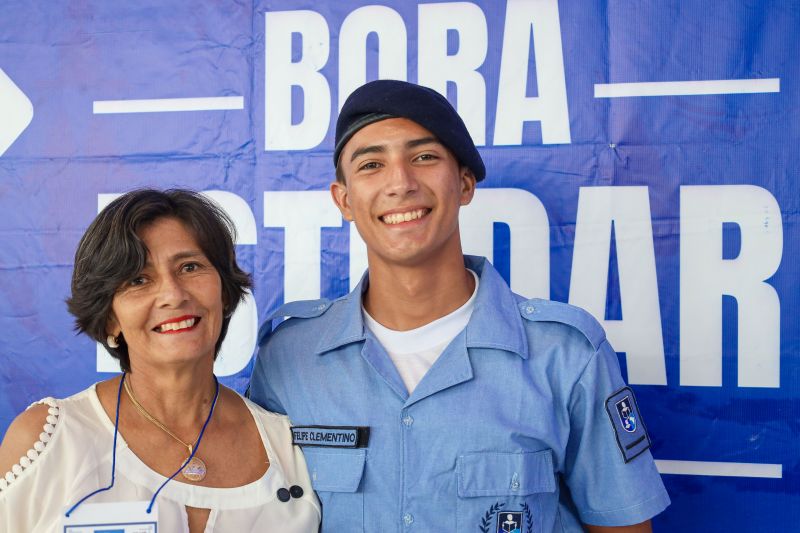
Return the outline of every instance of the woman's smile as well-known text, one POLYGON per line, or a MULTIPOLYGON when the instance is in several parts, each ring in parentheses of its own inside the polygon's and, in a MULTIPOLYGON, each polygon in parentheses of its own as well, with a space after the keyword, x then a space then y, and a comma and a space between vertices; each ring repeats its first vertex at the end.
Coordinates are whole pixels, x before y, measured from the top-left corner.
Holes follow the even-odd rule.
POLYGON ((165 334, 182 333, 194 329, 202 318, 195 316, 187 315, 172 319, 166 320, 152 329, 157 333, 165 334))

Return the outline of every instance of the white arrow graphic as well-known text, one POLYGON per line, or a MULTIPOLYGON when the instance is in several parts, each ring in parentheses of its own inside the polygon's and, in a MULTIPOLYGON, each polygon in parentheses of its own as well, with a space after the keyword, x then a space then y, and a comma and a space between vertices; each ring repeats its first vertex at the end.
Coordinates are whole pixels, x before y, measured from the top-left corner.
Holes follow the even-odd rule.
POLYGON ((22 133, 30 123, 33 117, 33 107, 31 102, 27 97, 0 68, 0 157, 22 133))

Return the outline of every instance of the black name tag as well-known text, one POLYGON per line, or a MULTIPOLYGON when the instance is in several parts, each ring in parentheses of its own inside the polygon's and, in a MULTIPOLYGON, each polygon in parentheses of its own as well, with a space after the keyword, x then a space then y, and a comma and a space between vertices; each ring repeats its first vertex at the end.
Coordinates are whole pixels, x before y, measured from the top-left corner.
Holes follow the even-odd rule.
POLYGON ((369 438, 369 427, 343 426, 295 426, 291 428, 293 444, 303 446, 346 448, 361 448, 367 446, 369 438))

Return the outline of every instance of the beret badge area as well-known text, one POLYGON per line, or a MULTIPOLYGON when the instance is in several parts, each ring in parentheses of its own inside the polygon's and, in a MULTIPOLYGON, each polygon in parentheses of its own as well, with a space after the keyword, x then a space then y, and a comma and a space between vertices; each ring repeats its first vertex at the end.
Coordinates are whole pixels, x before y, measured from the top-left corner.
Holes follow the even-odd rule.
POLYGON ((468 167, 479 182, 486 176, 485 165, 461 117, 445 97, 430 88, 398 80, 376 80, 359 87, 348 98, 342 108, 337 121, 335 147, 333 155, 334 166, 338 166, 340 154, 349 139, 360 129, 379 120, 390 118, 404 118, 414 121, 434 134, 454 155, 461 165, 468 167))

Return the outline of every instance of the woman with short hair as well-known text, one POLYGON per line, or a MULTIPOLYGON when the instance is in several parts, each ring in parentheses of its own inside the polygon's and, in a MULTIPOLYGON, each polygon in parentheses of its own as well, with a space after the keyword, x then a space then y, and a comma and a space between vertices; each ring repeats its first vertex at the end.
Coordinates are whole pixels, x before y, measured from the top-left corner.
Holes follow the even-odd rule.
POLYGON ((245 532, 254 531, 309 532, 318 529, 320 512, 300 449, 293 447, 287 418, 264 410, 218 383, 212 368, 235 309, 251 285, 250 277, 236 265, 233 224, 222 210, 198 193, 182 190, 139 190, 122 195, 105 208, 88 228, 77 249, 68 308, 76 318, 76 329, 103 344, 120 363, 123 373, 63 400, 47 398, 26 409, 11 425, 0 448, 0 531, 57 531, 65 517, 88 504, 135 501, 157 511, 160 532, 245 532))

